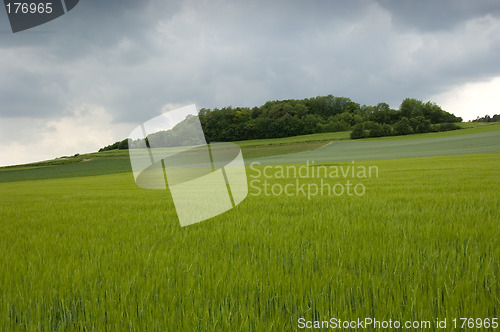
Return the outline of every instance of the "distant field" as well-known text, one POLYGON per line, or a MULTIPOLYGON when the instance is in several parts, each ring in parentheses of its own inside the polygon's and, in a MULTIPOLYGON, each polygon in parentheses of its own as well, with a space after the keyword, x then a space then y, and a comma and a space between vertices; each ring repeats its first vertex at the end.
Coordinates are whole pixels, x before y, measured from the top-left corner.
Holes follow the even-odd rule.
POLYGON ((127 158, 97 158, 94 160, 87 162, 80 162, 82 161, 58 165, 40 166, 32 168, 23 167, 19 169, 15 168, 5 168, 0 170, 0 182, 25 181, 45 179, 65 178, 87 176, 93 176, 107 174, 122 173, 131 172, 130 162, 127 155, 127 158))
MULTIPOLYGON (((298 319, 321 320, 336 317, 343 320, 371 317, 381 320, 418 320, 435 322, 436 318, 475 317, 498 317, 499 299, 498 287, 500 247, 498 243, 500 212, 500 152, 457 156, 327 163, 322 166, 377 166, 379 177, 314 178, 300 179, 304 185, 317 185, 321 179, 331 184, 363 184, 366 190, 363 196, 316 195, 310 198, 300 192, 291 196, 257 194, 256 188, 263 189, 262 183, 252 185, 249 196, 236 208, 222 215, 185 228, 179 227, 169 191, 137 189, 130 173, 4 183, 0 184, 0 329, 5 331, 26 330, 148 330, 171 331, 212 330, 290 331, 297 328, 298 319)), ((271 186, 293 184, 297 178, 265 178, 271 186)), ((265 166, 246 168, 250 180, 265 166)), ((62 166, 92 164, 88 162, 62 166)))
POLYGON ((246 160, 247 163, 258 162, 265 164, 291 164, 309 161, 323 162, 334 161, 384 159, 409 158, 479 153, 500 152, 500 130, 464 135, 437 135, 433 138, 428 135, 422 135, 423 138, 401 139, 387 139, 383 138, 377 139, 355 140, 333 142, 318 149, 298 153, 257 158, 246 160))

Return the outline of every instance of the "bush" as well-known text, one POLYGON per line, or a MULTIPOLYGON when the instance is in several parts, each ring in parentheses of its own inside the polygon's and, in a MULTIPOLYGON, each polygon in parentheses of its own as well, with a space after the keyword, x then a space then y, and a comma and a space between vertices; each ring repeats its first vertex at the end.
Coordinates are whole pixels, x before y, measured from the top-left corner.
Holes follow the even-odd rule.
POLYGON ((119 143, 118 148, 119 149, 128 149, 128 139, 125 139, 119 143))
POLYGON ((342 120, 336 121, 332 119, 331 121, 330 121, 324 126, 325 132, 333 132, 346 131, 350 129, 351 129, 351 125, 348 123, 342 120))
POLYGON ((367 132, 364 130, 363 125, 364 124, 359 123, 361 124, 356 124, 353 128, 352 133, 351 131, 350 138, 353 139, 358 139, 367 137, 367 132))
POLYGON ((370 137, 380 137, 385 136, 383 131, 383 127, 381 124, 374 122, 371 126, 369 130, 368 135, 370 137))
POLYGON ((383 124, 381 129, 383 133, 382 137, 383 136, 390 136, 394 135, 394 131, 392 126, 388 124, 383 124))
POLYGON ((412 128, 410 124, 410 122, 407 117, 402 117, 398 122, 394 124, 394 133, 397 135, 407 135, 412 133, 412 128))
POLYGON ((442 123, 438 124, 435 124, 433 127, 434 131, 440 132, 461 129, 461 127, 454 123, 442 123))
POLYGON ((412 118, 408 121, 410 121, 410 125, 412 128, 412 132, 415 133, 423 133, 430 132, 431 130, 431 121, 427 119, 426 119, 422 116, 417 116, 419 117, 412 118))

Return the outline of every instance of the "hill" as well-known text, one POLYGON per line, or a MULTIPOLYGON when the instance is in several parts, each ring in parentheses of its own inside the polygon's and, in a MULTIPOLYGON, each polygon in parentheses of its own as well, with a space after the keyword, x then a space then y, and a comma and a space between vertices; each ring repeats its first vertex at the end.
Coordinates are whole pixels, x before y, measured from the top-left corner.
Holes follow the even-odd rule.
MULTIPOLYGON (((461 118, 455 116, 430 101, 425 103, 419 100, 410 98, 404 99, 398 110, 392 109, 385 103, 380 103, 375 106, 360 105, 348 98, 329 95, 299 100, 292 100, 270 101, 259 107, 250 108, 240 107, 227 107, 213 110, 202 108, 198 116, 207 142, 227 142, 260 139, 278 138, 321 133, 351 131, 350 137, 356 139, 368 137, 376 137, 446 131, 460 129, 454 122, 462 122, 461 118)), ((183 134, 184 128, 190 128, 193 116, 189 116, 169 130, 152 133, 146 138, 167 146, 187 144, 192 135, 183 134)), ((98 151, 103 151, 128 148, 128 138, 102 148, 98 151)))

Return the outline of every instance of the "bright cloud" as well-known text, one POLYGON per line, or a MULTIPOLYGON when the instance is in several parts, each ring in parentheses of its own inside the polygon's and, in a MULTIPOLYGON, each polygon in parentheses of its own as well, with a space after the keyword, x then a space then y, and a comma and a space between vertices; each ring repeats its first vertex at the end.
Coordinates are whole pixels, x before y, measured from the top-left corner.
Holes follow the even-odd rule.
POLYGON ((442 94, 431 97, 446 110, 455 114, 463 118, 465 121, 472 120, 479 116, 500 114, 500 100, 499 96, 500 86, 500 77, 497 77, 488 81, 482 82, 467 83, 463 85, 454 88, 442 94))

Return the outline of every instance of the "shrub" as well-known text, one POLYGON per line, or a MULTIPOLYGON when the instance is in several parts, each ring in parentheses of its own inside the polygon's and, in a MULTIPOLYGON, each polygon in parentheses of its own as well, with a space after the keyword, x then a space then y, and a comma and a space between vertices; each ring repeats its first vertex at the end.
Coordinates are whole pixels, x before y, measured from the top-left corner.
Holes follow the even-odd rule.
POLYGON ((353 128, 352 133, 351 131, 350 138, 353 139, 358 139, 367 137, 367 132, 364 130, 363 125, 361 122, 360 124, 356 124, 353 128))
POLYGON ((434 131, 440 132, 445 131, 449 131, 454 130, 461 129, 461 127, 454 123, 441 123, 439 124, 435 124, 433 127, 434 131))
POLYGON ((407 135, 412 133, 412 128, 410 124, 410 122, 407 117, 402 117, 398 122, 394 124, 394 130, 395 134, 400 135, 407 135))

